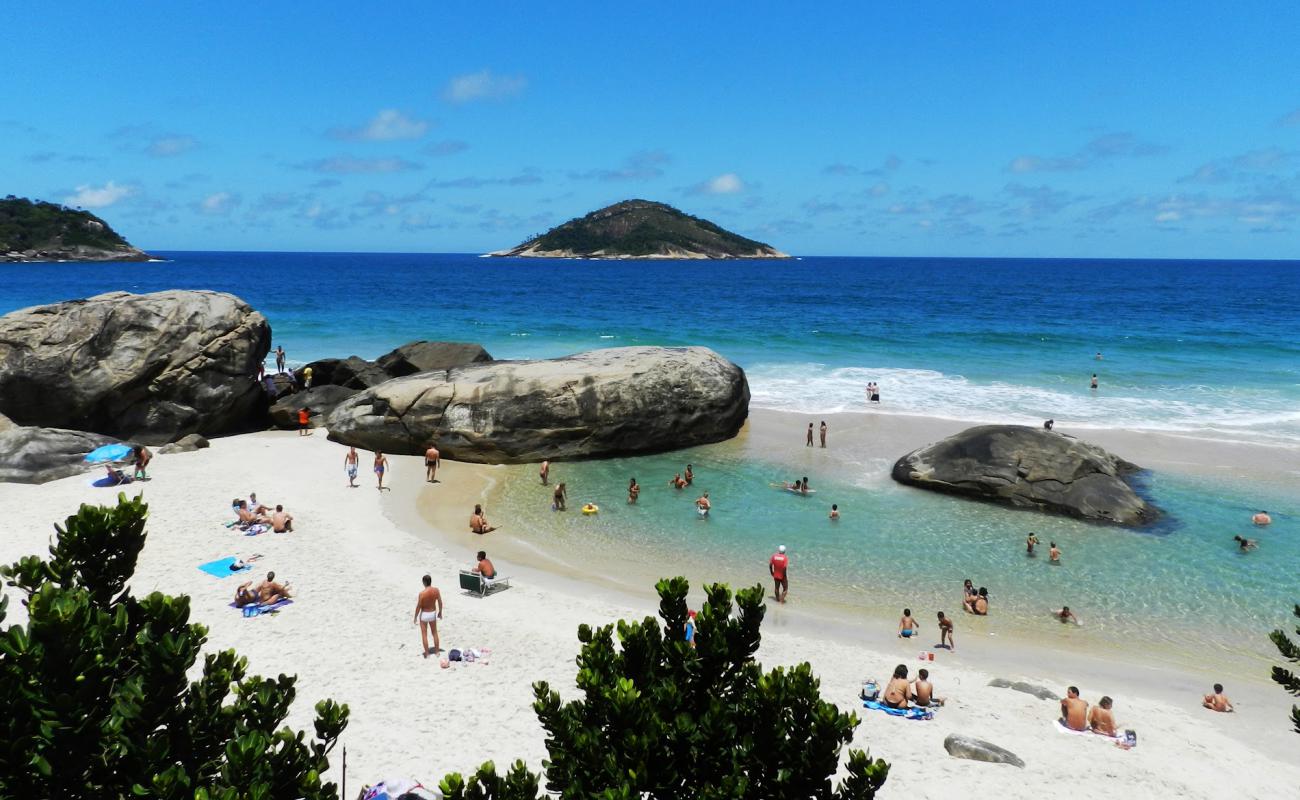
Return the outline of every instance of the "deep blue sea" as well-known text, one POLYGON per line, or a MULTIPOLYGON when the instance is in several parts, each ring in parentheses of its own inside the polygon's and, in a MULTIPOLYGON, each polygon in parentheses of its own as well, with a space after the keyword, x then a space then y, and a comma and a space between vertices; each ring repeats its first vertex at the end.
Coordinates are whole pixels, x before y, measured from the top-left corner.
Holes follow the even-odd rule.
MULTIPOLYGON (((1190 436, 1300 447, 1300 262, 813 258, 784 262, 654 262, 488 259, 465 255, 239 253, 166 253, 158 264, 0 264, 0 312, 113 290, 214 289, 235 293, 266 314, 291 363, 352 354, 372 358, 403 342, 422 338, 480 342, 497 358, 551 357, 601 346, 707 344, 747 369, 755 407, 805 412, 860 411, 866 382, 879 382, 884 402, 875 414, 917 414, 975 421, 1058 421, 1062 428, 1114 427, 1174 431, 1190 436)), ((492 517, 546 552, 595 551, 634 564, 709 563, 726 579, 749 580, 778 540, 790 546, 805 592, 866 610, 911 604, 933 619, 933 608, 950 608, 963 576, 992 589, 999 614, 974 626, 1005 626, 1014 618, 1036 638, 1068 635, 1041 612, 1064 601, 1080 612, 1088 635, 1171 651, 1184 662, 1213 654, 1263 661, 1267 631, 1283 623, 1300 587, 1300 512, 1294 492, 1188 476, 1155 474, 1150 489, 1175 523, 1157 534, 1103 528, 955 500, 897 486, 886 478, 888 461, 900 454, 865 454, 856 473, 819 464, 812 450, 798 469, 821 488, 816 498, 787 497, 766 487, 788 470, 733 442, 677 454, 560 465, 574 502, 597 501, 605 510, 596 518, 550 513, 532 467, 511 468, 492 517), (716 502, 713 518, 700 525, 689 503, 663 484, 690 459, 716 502), (1068 557, 1060 569, 1023 557, 1023 534, 1030 528, 1060 542, 1068 557), (1258 506, 1275 512, 1273 529, 1255 533, 1245 521, 1258 506), (1261 549, 1244 557, 1234 551, 1232 533, 1259 536, 1261 549), (622 492, 631 474, 645 486, 639 506, 627 507, 622 492), (830 502, 839 503, 845 517, 832 528, 824 516, 830 502)))
POLYGON ((834 258, 747 262, 605 262, 574 260, 483 259, 470 255, 245 253, 164 253, 160 264, 0 264, 0 312, 111 290, 150 291, 168 288, 206 288, 234 292, 265 313, 291 362, 353 354, 371 358, 414 338, 480 341, 498 358, 550 357, 592 348, 636 344, 701 344, 711 346, 747 369, 756 406, 814 412, 859 409, 867 380, 880 383, 886 413, 915 413, 959 419, 1037 422, 1050 417, 1067 427, 1114 426, 1197 432, 1208 437, 1300 443, 1300 262, 834 258), (1099 392, 1087 389, 1093 372, 1099 376, 1099 392))

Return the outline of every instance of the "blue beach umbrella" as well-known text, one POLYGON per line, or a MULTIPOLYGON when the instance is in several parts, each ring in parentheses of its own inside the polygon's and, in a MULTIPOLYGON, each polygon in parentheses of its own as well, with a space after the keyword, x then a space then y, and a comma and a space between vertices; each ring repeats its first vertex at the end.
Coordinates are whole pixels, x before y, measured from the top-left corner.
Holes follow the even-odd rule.
POLYGON ((87 454, 84 458, 85 462, 94 463, 114 462, 127 460, 132 453, 132 448, 125 444, 119 443, 114 443, 101 446, 87 454))

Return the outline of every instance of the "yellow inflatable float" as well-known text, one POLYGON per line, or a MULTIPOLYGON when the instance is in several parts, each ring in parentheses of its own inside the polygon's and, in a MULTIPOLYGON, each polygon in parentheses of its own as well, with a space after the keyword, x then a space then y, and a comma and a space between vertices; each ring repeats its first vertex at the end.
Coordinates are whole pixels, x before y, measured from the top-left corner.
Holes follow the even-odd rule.
POLYGON ((582 506, 581 512, 586 515, 593 515, 599 512, 598 506, 592 503, 588 503, 582 506))

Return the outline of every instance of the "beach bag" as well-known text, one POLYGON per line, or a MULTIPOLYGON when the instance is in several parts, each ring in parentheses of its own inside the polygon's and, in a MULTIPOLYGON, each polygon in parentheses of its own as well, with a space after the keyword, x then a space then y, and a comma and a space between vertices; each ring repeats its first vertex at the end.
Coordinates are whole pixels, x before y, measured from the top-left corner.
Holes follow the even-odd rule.
POLYGON ((462 652, 458 649, 451 649, 448 654, 449 661, 462 661, 462 652))
POLYGON ((879 698, 880 692, 878 685, 874 680, 864 681, 862 685, 860 696, 863 701, 875 701, 879 698))

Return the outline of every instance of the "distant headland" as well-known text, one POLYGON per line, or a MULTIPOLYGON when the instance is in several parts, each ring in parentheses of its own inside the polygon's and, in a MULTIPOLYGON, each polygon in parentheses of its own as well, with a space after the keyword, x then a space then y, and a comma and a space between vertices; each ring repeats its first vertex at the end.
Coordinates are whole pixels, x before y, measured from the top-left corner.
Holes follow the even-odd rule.
POLYGON ((666 204, 639 199, 631 199, 614 204, 562 224, 513 248, 486 254, 495 257, 591 258, 602 259, 716 259, 791 258, 769 245, 730 232, 711 222, 687 214, 666 204))
POLYGON ((63 261, 147 261, 153 257, 128 243, 104 221, 90 212, 43 201, 34 201, 10 195, 0 200, 0 262, 63 261))

